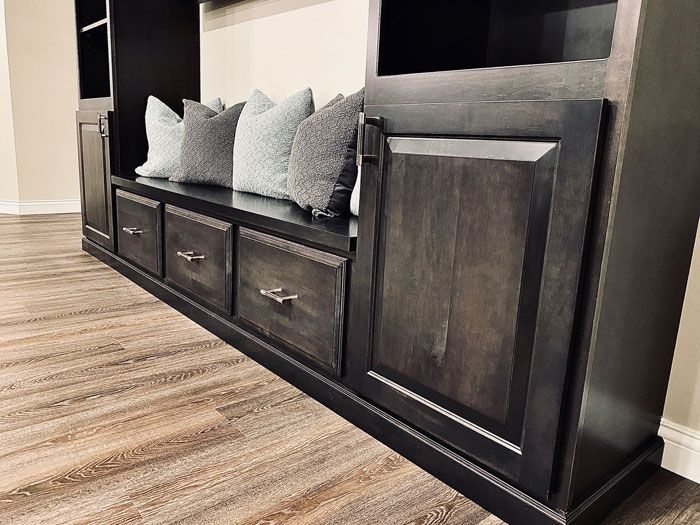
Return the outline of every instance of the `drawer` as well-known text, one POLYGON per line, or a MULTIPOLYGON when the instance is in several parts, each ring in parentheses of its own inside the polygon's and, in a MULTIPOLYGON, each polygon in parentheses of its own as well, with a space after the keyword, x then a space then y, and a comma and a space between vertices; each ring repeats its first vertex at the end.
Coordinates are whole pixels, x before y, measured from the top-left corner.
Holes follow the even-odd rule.
POLYGON ((347 259, 254 231, 240 228, 237 251, 238 264, 237 313, 239 319, 258 328, 262 333, 281 343, 295 354, 337 375, 340 371, 340 357, 343 338, 343 324, 347 259))
POLYGON ((162 276, 162 203, 118 189, 116 195, 118 254, 127 260, 156 275, 162 276))
POLYGON ((232 281, 232 224, 169 205, 165 205, 165 278, 167 283, 214 310, 229 314, 231 309, 232 281))

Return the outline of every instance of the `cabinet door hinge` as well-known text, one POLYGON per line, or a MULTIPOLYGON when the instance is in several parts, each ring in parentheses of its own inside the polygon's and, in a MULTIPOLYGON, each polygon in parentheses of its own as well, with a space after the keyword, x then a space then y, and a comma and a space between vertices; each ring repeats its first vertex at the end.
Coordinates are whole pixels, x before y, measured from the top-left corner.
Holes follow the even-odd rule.
POLYGON ((362 112, 359 115, 357 149, 356 163, 358 167, 377 158, 377 155, 367 154, 365 152, 365 144, 366 126, 372 126, 381 130, 383 127, 383 117, 377 117, 369 116, 362 112))

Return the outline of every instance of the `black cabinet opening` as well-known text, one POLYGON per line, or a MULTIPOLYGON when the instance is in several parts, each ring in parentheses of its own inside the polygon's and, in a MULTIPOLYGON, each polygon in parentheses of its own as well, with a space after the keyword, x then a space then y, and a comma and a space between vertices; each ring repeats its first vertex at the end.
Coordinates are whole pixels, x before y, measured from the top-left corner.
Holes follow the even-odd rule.
POLYGON ((111 96, 110 79, 109 48, 108 27, 106 23, 79 34, 79 59, 80 93, 82 99, 102 98, 111 96))
POLYGON ((588 60, 607 58, 610 54, 618 0, 435 0, 431 2, 407 2, 400 0, 383 0, 381 9, 378 75, 389 75, 588 60))
POLYGON ((107 5, 105 0, 78 0, 76 3, 78 29, 80 29, 100 21, 107 18, 107 5))

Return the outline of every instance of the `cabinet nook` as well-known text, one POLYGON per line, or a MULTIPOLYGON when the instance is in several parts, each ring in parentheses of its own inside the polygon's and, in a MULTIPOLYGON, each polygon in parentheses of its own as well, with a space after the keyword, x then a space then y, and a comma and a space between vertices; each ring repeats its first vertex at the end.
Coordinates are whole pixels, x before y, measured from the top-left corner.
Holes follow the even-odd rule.
POLYGON ((81 101, 78 119, 83 199, 84 249, 511 524, 596 524, 659 466, 663 445, 658 433, 700 206, 698 135, 687 108, 698 106, 697 1, 613 0, 370 1, 365 108, 360 118, 357 162, 362 168, 359 218, 316 219, 293 203, 228 190, 136 177, 132 169, 146 157, 143 114, 148 93, 179 109, 181 98, 199 98, 198 15, 196 2, 77 2, 81 101))

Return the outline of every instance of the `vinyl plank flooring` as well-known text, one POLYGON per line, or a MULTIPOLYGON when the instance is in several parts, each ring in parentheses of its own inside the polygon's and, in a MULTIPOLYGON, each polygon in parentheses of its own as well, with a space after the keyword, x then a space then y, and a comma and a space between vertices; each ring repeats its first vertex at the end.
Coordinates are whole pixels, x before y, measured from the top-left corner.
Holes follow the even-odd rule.
MULTIPOLYGON (((20 217, 0 216, 0 375, 0 524, 182 524, 421 525, 500 525, 499 520, 149 294, 80 250, 80 217, 69 215, 20 217)), ((700 491, 697 485, 666 472, 659 472, 607 520, 607 524, 684 525, 700 522, 700 491)))

